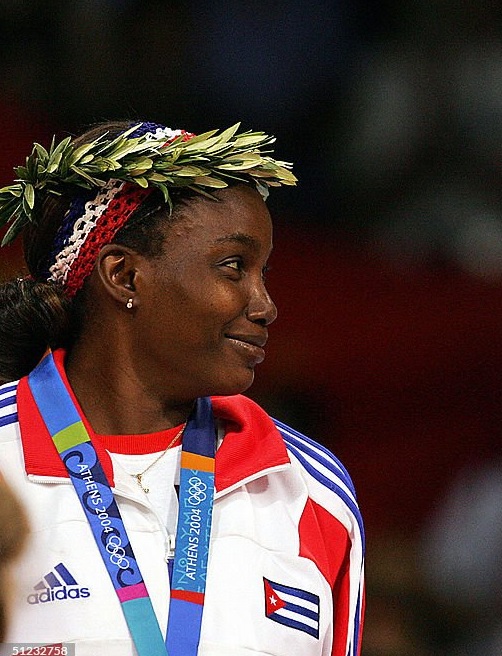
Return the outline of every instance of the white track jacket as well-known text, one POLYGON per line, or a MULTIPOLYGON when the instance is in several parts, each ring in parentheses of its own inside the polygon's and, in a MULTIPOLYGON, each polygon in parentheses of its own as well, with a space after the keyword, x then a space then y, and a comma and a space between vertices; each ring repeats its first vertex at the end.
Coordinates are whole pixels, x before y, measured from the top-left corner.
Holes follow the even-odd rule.
MULTIPOLYGON (((199 656, 356 656, 360 653, 363 606, 363 530, 352 484, 344 468, 325 448, 268 416, 260 407, 244 396, 213 398, 214 415, 227 432, 216 456, 216 489, 206 591, 199 656)), ((32 531, 28 547, 15 565, 8 642, 53 644, 74 643, 76 656, 132 656, 136 653, 117 597, 72 484, 41 419, 25 380, 0 386, 0 471, 25 505, 32 531)), ((169 610, 168 543, 166 531, 135 481, 122 470, 113 471, 110 456, 99 444, 95 445, 118 504, 160 626, 165 633, 169 610)))

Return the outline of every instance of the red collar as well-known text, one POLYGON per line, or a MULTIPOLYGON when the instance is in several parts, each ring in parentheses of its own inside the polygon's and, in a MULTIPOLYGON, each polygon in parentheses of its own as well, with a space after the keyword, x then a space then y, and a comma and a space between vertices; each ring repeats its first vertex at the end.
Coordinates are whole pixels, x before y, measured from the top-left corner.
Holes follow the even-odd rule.
MULTIPOLYGON (((262 471, 288 463, 289 459, 283 440, 270 417, 253 401, 241 395, 226 397, 212 397, 213 408, 215 417, 225 422, 225 438, 217 453, 215 467, 215 485, 218 492, 230 487, 262 471)), ((18 414, 27 474, 57 477, 69 477, 47 430, 32 395, 26 377, 19 382, 17 394, 18 414)), ((64 370, 64 351, 58 350, 53 353, 56 365, 82 419, 88 430, 110 484, 113 486, 113 469, 110 457, 91 429, 71 389, 64 370)))

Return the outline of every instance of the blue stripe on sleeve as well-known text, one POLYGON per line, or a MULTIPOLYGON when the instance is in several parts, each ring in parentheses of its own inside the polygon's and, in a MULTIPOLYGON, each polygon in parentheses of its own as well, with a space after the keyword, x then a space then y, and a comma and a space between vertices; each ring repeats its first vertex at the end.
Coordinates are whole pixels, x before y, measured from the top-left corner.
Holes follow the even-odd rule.
POLYGON ((18 416, 17 412, 1 417, 0 415, 0 427, 6 426, 10 424, 15 423, 18 421, 18 416))
POLYGON ((360 530, 363 549, 364 553, 365 544, 365 540, 363 524, 361 514, 357 505, 343 489, 334 481, 323 474, 310 463, 306 459, 301 451, 295 446, 286 442, 289 450, 295 455, 302 464, 307 472, 317 481, 335 493, 345 504, 355 517, 360 530))
POLYGON ((13 396, 9 396, 0 400, 0 408, 2 408, 13 405, 16 403, 16 397, 15 395, 13 396))
POLYGON ((352 491, 355 497, 355 487, 347 470, 344 466, 329 449, 283 423, 274 419, 274 422, 282 434, 286 441, 290 441, 303 451, 309 454, 324 465, 333 472, 338 475, 342 474, 348 487, 352 491))
POLYGON ((17 388, 18 382, 14 382, 16 383, 8 383, 1 386, 0 387, 0 395, 15 391, 17 388))

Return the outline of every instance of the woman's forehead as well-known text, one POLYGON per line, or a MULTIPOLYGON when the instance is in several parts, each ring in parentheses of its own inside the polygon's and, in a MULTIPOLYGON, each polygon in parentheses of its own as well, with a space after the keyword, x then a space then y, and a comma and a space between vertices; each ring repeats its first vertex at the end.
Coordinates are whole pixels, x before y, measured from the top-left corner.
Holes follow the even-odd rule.
POLYGON ((263 240, 268 241, 271 237, 272 227, 271 218, 266 205, 257 192, 251 189, 238 187, 230 189, 219 195, 216 200, 195 198, 193 203, 186 204, 172 227, 174 233, 190 235, 199 239, 217 244, 222 243, 238 242, 251 248, 258 248, 263 240))

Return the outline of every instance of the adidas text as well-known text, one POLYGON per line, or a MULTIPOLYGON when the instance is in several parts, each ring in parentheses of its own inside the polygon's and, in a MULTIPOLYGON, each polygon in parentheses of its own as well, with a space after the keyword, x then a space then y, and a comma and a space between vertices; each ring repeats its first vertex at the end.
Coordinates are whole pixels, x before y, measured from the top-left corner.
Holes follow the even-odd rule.
POLYGON ((33 593, 27 596, 27 602, 32 605, 42 603, 46 603, 60 600, 86 598, 90 596, 90 592, 88 588, 84 587, 80 588, 74 588, 60 587, 56 589, 47 589, 40 593, 33 593))

